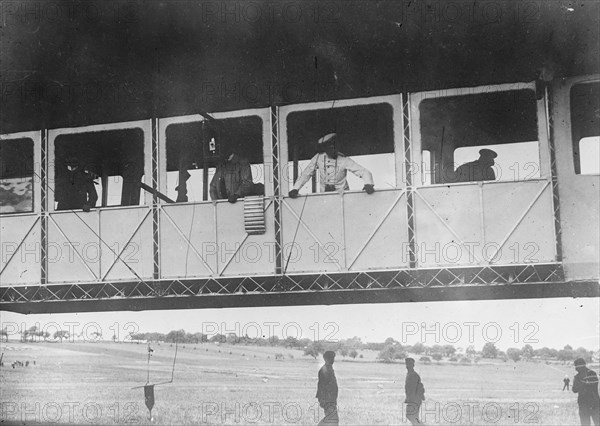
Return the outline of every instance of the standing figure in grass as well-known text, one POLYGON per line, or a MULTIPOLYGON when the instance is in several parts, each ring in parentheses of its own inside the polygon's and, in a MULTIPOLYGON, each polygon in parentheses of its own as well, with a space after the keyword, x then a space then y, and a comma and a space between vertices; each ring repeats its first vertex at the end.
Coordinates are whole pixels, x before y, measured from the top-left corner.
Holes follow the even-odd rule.
POLYGON ((575 370, 578 372, 573 381, 572 391, 578 394, 578 398, 579 414, 582 426, 592 425, 592 421, 595 426, 600 426, 600 398, 598 389, 599 381, 597 374, 592 370, 587 368, 585 360, 580 357, 574 361, 575 370))
POLYGON ((319 425, 339 425, 339 419, 337 409, 338 386, 333 366, 335 356, 335 352, 331 351, 326 351, 323 355, 325 363, 318 372, 318 388, 316 396, 320 405, 324 410, 325 416, 319 423, 319 425))
POLYGON ((418 373, 414 370, 415 362, 414 358, 405 358, 405 364, 407 371, 405 383, 405 392, 406 396, 405 400, 406 408, 406 418, 410 421, 412 425, 425 425, 419 418, 420 407, 425 398, 424 396, 425 390, 418 373))
POLYGON ((568 391, 569 391, 570 379, 568 376, 565 376, 565 378, 563 380, 564 385, 562 390, 564 391, 566 389, 568 391))

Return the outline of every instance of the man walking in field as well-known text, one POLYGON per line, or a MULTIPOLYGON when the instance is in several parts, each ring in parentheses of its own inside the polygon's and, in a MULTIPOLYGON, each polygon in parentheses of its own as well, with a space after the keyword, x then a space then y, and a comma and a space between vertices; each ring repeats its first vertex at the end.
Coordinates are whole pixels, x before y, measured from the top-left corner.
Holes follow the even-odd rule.
POLYGON ((338 388, 333 365, 335 357, 335 352, 331 351, 326 351, 323 355, 325 363, 319 371, 318 374, 318 388, 316 396, 320 405, 324 410, 325 415, 318 425, 339 425, 339 419, 337 411, 337 406, 338 388))
POLYGON ((422 402, 425 398, 424 395, 425 391, 419 375, 419 374, 414 371, 415 361, 413 358, 405 358, 405 364, 407 371, 405 383, 405 392, 406 396, 405 400, 406 406, 406 418, 410 421, 412 425, 424 425, 424 423, 418 418, 420 409, 422 402))
POLYGON ((562 390, 564 391, 566 389, 568 391, 569 391, 570 379, 568 376, 565 376, 565 378, 563 380, 564 385, 562 390))
POLYGON ((580 421, 582 426, 592 425, 592 421, 595 426, 600 426, 600 396, 598 390, 599 380, 597 375, 594 371, 587 368, 585 360, 581 358, 577 358, 574 363, 575 368, 578 373, 574 378, 572 387, 572 391, 578 394, 578 401, 580 421))

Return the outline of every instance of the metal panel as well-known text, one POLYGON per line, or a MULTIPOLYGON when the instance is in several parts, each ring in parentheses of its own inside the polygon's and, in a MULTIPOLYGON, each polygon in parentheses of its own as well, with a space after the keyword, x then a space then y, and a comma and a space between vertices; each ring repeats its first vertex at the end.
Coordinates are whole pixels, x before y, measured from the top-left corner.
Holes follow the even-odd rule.
POLYGON ((480 225, 479 192, 478 184, 471 185, 435 186, 418 188, 414 191, 416 234, 416 247, 417 263, 419 267, 427 267, 443 265, 448 266, 484 264, 480 255, 481 251, 480 243, 483 239, 482 229, 480 225), (478 247, 477 252, 469 248, 474 244, 478 247))
POLYGON ((39 285, 41 275, 40 262, 40 238, 41 224, 39 216, 34 214, 21 214, 0 218, 0 233, 1 237, 0 260, 0 286, 6 286, 32 284, 39 285))
POLYGON ((343 218, 341 208, 341 193, 323 193, 310 195, 295 199, 284 199, 282 213, 284 227, 282 232, 283 264, 285 273, 325 271, 330 272, 343 270, 345 262, 344 255, 344 241, 342 237, 343 227, 343 218))
POLYGON ((123 207, 121 208, 100 209, 101 265, 101 280, 106 281, 141 278, 146 279, 152 278, 153 274, 152 213, 149 207, 123 207))
POLYGON ((95 210, 89 213, 77 212, 55 212, 49 214, 48 235, 48 282, 54 283, 61 282, 84 282, 97 281, 100 276, 100 259, 97 252, 100 246, 99 231, 99 211, 95 210))
POLYGON ((239 202, 233 205, 227 202, 220 202, 216 203, 218 270, 220 276, 237 276, 273 274, 275 270, 274 218, 273 206, 272 202, 266 200, 265 207, 266 233, 257 235, 250 235, 246 233, 244 226, 244 214, 243 203, 239 202))
POLYGON ((406 226, 406 197, 405 190, 385 190, 369 195, 362 193, 347 193, 343 195, 344 209, 344 226, 346 266, 350 271, 362 271, 375 269, 408 267, 409 262, 408 245, 408 236, 406 226))
POLYGON ((542 263, 554 261, 554 224, 550 181, 544 179, 520 182, 474 183, 446 186, 434 186, 418 188, 416 200, 417 236, 417 255, 419 267, 477 265, 523 263, 542 263))
POLYGON ((245 275, 274 274, 274 230, 272 201, 267 199, 265 203, 266 233, 257 235, 250 235, 245 232, 243 203, 230 204, 227 201, 162 205, 160 218, 162 231, 160 241, 162 273, 163 278, 189 277, 238 276, 245 275))
POLYGON ((188 277, 194 276, 199 277, 208 277, 216 274, 217 268, 216 236, 214 206, 210 203, 196 203, 194 204, 166 204, 162 206, 160 212, 161 232, 160 236, 161 272, 163 278, 188 277))

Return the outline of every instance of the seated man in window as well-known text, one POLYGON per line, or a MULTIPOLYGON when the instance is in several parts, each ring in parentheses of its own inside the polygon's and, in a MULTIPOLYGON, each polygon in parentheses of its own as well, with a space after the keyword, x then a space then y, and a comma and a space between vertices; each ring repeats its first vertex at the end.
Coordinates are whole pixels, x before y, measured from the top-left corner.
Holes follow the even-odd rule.
POLYGON ((494 159, 498 156, 495 151, 488 149, 482 149, 479 151, 480 159, 466 163, 458 167, 456 171, 456 182, 469 182, 476 181, 495 180, 495 173, 492 167, 495 164, 494 159))
POLYGON ((346 177, 348 170, 364 180, 364 184, 363 190, 370 194, 374 193, 374 184, 371 172, 337 150, 338 139, 336 133, 332 133, 324 136, 318 140, 318 152, 311 160, 309 164, 302 172, 289 194, 292 199, 298 197, 298 192, 306 182, 308 182, 319 168, 320 187, 321 192, 328 192, 345 190, 349 189, 346 177))
POLYGON ((69 210, 82 209, 86 212, 89 212, 91 208, 95 207, 98 197, 94 184, 94 174, 82 167, 79 160, 74 156, 70 156, 65 162, 66 169, 57 181, 55 198, 58 203, 57 210, 69 210))
POLYGON ((217 166, 215 174, 210 184, 210 195, 212 200, 227 199, 231 203, 235 203, 238 198, 253 195, 264 195, 264 185, 259 183, 254 185, 249 161, 245 158, 235 153, 233 149, 227 147, 223 149, 220 163, 217 166))

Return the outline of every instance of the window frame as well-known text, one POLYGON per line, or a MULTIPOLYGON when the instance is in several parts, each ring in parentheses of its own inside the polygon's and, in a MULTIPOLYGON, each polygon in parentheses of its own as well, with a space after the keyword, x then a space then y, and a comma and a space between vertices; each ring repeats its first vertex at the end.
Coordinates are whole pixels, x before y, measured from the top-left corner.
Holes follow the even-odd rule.
MULTIPOLYGON (((378 96, 373 97, 323 101, 291 105, 279 107, 279 139, 280 143, 279 152, 279 170, 281 194, 287 198, 290 188, 287 176, 289 172, 288 168, 289 158, 289 149, 287 133, 287 117, 292 113, 333 108, 338 108, 362 106, 385 103, 391 105, 393 121, 392 125, 394 145, 395 187, 390 189, 400 189, 406 187, 406 180, 403 172, 405 168, 404 162, 405 156, 403 132, 404 130, 404 119, 402 111, 403 99, 402 94, 378 96)), ((333 193, 317 193, 303 194, 309 196, 315 196, 333 193)), ((360 192, 363 190, 351 190, 345 192, 360 192)), ((377 185, 377 177, 374 172, 374 178, 377 185)))
MULTIPOLYGON (((457 88, 419 92, 409 94, 410 112, 412 159, 413 164, 422 165, 422 139, 420 125, 420 103, 426 99, 462 96, 522 90, 530 90, 537 94, 535 81, 528 83, 513 83, 457 88)), ((536 99, 537 123, 537 131, 539 147, 539 157, 540 177, 515 181, 498 181, 502 183, 538 180, 547 180, 551 178, 550 150, 549 144, 548 125, 546 113, 546 102, 545 95, 536 99)), ((425 184, 422 171, 413 174, 413 185, 426 187, 468 184, 475 184, 478 182, 450 182, 430 184, 425 184)), ((486 185, 497 181, 485 181, 486 185)))
POLYGON ((41 203, 41 153, 42 131, 29 131, 7 134, 0 134, 0 144, 5 141, 20 139, 30 139, 33 143, 33 178, 32 187, 33 191, 32 198, 32 211, 24 212, 1 213, 0 217, 18 216, 40 214, 42 206, 41 203))
MULTIPOLYGON (((271 125, 271 117, 270 108, 257 108, 251 109, 223 112, 208 113, 211 117, 217 120, 255 116, 261 119, 262 123, 263 147, 263 159, 264 175, 265 197, 269 197, 273 195, 273 173, 271 125)), ((170 125, 179 124, 200 123, 208 119, 200 114, 193 114, 191 115, 179 116, 163 118, 158 119, 158 136, 159 148, 158 152, 159 174, 159 191, 166 195, 167 191, 167 129, 170 125)), ((209 199, 205 201, 190 201, 176 204, 186 204, 213 203, 214 201, 209 199)), ((227 202, 227 200, 215 200, 218 202, 227 202)), ((158 203, 165 203, 162 199, 158 203)))
MULTIPOLYGON (((61 212, 55 209, 55 188, 56 150, 55 143, 58 136, 121 130, 140 129, 143 134, 143 142, 144 174, 142 182, 152 187, 152 120, 142 120, 137 121, 95 125, 73 128, 67 128, 53 129, 48 131, 48 165, 47 169, 48 183, 47 199, 49 212, 61 212)), ((145 191, 138 206, 97 206, 93 209, 110 209, 127 208, 147 206, 152 204, 152 195, 145 191)))
MULTIPOLYGON (((574 149, 575 142, 573 139, 573 124, 572 119, 571 96, 572 89, 576 86, 588 84, 600 84, 600 78, 597 76, 583 76, 585 77, 572 78, 567 88, 566 95, 568 108, 566 112, 568 120, 569 149, 571 161, 571 170, 575 176, 599 176, 599 174, 581 173, 581 162, 578 168, 576 166, 576 160, 581 161, 581 155, 576 159, 574 149), (577 171, 579 168, 579 174, 577 171)), ((576 142, 580 150, 580 144, 583 138, 576 142)))

